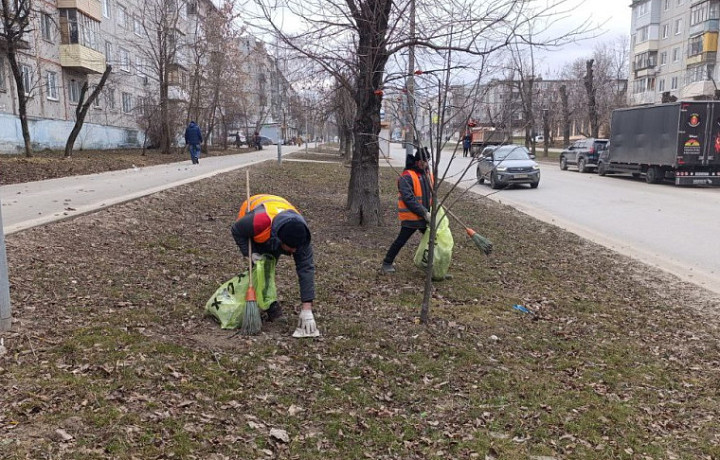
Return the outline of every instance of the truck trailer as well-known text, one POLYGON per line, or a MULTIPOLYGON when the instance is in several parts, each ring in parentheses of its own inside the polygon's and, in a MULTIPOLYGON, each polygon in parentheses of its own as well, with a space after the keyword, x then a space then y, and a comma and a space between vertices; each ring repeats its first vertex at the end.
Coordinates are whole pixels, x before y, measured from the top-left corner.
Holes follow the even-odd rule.
POLYGON ((484 126, 474 126, 470 128, 471 138, 471 154, 475 156, 479 155, 483 149, 488 146, 505 144, 510 142, 510 137, 506 130, 492 126, 482 125, 484 126))
POLYGON ((614 110, 611 117, 611 135, 608 149, 600 155, 597 174, 628 173, 636 177, 644 175, 648 183, 660 183, 667 179, 673 180, 676 185, 720 185, 720 101, 681 101, 672 103, 636 107, 614 110))

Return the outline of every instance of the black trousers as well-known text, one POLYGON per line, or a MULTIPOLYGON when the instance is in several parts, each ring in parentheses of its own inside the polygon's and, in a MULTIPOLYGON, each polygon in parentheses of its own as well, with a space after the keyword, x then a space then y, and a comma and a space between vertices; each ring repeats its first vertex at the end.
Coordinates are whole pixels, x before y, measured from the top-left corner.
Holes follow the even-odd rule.
POLYGON ((400 232, 395 240, 391 245, 382 263, 388 264, 392 264, 400 251, 414 233, 417 231, 424 233, 426 229, 424 228, 413 228, 401 226, 400 232))

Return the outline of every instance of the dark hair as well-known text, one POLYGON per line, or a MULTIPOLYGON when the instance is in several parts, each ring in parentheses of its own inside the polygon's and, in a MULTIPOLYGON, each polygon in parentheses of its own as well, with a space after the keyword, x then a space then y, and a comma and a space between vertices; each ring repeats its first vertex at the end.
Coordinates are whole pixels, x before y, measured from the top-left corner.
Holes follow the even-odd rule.
POLYGON ((430 157, 431 157, 430 153, 427 148, 428 147, 417 148, 415 155, 415 161, 429 161, 430 157))

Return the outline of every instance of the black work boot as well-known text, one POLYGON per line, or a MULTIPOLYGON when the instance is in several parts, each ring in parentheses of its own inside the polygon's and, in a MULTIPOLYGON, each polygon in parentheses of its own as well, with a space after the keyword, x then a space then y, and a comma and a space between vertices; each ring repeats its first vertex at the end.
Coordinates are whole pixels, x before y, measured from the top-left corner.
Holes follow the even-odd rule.
POLYGON ((283 319, 283 312, 281 307, 278 302, 273 302, 270 306, 267 311, 267 320, 270 322, 274 322, 283 319))

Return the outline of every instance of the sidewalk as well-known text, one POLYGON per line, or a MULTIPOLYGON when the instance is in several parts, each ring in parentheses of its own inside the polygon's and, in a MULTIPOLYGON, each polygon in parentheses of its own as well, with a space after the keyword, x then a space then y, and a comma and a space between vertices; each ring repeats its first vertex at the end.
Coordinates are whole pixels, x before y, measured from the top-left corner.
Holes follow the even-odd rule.
MULTIPOLYGON (((204 179, 233 170, 278 158, 277 146, 271 145, 260 151, 233 155, 201 157, 199 165, 192 165, 190 160, 174 163, 81 176, 76 176, 26 183, 0 186, 3 227, 6 235, 54 221, 73 217, 102 208, 148 195, 177 186, 204 179)), ((296 146, 282 146, 282 155, 292 153, 301 149, 296 146)))

